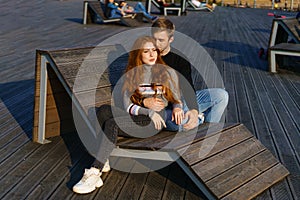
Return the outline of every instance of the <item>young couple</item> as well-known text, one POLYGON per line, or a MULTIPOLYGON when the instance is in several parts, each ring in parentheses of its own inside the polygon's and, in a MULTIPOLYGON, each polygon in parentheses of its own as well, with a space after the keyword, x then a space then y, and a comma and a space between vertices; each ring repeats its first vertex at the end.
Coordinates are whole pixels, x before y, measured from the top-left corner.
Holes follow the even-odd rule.
POLYGON ((182 131, 194 129, 205 119, 206 122, 219 122, 228 102, 228 93, 223 89, 215 88, 195 91, 194 95, 197 101, 197 105, 187 102, 190 109, 188 109, 185 100, 192 99, 182 91, 181 84, 185 78, 192 86, 191 70, 191 66, 189 62, 174 52, 170 45, 174 39, 175 26, 171 21, 165 18, 160 18, 153 23, 152 36, 144 36, 137 39, 134 44, 130 52, 126 72, 123 78, 122 90, 124 109, 122 109, 108 105, 100 107, 97 113, 98 120, 106 136, 101 140, 100 148, 96 157, 95 161, 90 169, 86 169, 82 179, 72 188, 74 192, 82 194, 89 193, 103 185, 101 174, 110 170, 108 159, 117 141, 117 136, 134 137, 128 134, 134 133, 139 137, 146 137, 164 128, 173 131, 182 131), (115 123, 118 121, 122 123, 115 123))

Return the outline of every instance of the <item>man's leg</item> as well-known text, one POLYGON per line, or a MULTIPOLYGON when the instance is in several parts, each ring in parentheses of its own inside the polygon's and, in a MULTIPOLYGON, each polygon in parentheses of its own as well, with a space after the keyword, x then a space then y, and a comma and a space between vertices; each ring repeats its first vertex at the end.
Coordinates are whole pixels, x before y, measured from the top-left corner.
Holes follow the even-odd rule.
POLYGON ((227 106, 229 97, 227 92, 223 89, 219 88, 210 88, 212 89, 208 89, 200 90, 196 91, 196 95, 197 101, 199 108, 199 112, 201 112, 205 114, 205 121, 208 122, 219 122, 226 107, 227 106))
POLYGON ((135 6, 134 8, 135 12, 141 12, 145 15, 144 16, 152 20, 156 18, 155 17, 150 15, 146 10, 146 9, 141 2, 138 2, 135 6))

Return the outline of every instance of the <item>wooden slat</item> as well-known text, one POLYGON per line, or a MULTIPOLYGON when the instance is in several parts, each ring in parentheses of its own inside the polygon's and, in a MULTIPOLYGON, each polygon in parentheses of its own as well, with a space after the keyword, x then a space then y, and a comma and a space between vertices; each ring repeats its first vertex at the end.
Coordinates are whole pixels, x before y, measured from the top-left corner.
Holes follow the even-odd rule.
POLYGON ((288 43, 281 43, 276 45, 275 45, 271 47, 270 46, 270 50, 284 51, 289 52, 299 53, 300 51, 300 44, 288 43))
POLYGON ((233 128, 219 133, 208 138, 197 142, 191 145, 187 150, 185 149, 179 149, 178 151, 182 157, 190 166, 204 159, 206 159, 210 157, 231 147, 251 137, 252 137, 252 135, 243 125, 239 125, 239 126, 233 128))
POLYGON ((130 148, 134 149, 139 148, 153 150, 160 149, 169 150, 173 150, 177 148, 182 148, 191 144, 196 141, 204 139, 206 136, 210 137, 222 130, 226 130, 232 127, 237 126, 236 124, 228 124, 222 125, 224 124, 210 123, 206 123, 198 127, 198 133, 191 132, 187 132, 177 133, 165 131, 145 139, 132 139, 118 143, 119 146, 123 148, 130 148))
POLYGON ((280 164, 277 164, 269 170, 262 174, 257 177, 241 187, 240 189, 236 190, 232 193, 223 198, 224 199, 232 200, 249 199, 253 198, 270 186, 281 180, 289 174, 287 170, 280 164), (269 178, 264 178, 267 177, 269 178))
MULTIPOLYGON (((218 198, 221 198, 240 187, 244 184, 248 182, 260 174, 266 171, 271 168, 278 163, 278 162, 271 153, 267 151, 263 151, 255 156, 239 164, 219 175, 206 183, 207 185, 218 198)), ((268 180, 271 177, 266 176, 260 178, 268 180)), ((258 194, 254 194, 255 196, 258 194)), ((255 192, 257 191, 252 191, 255 192)))
MULTIPOLYGON (((193 38, 207 50, 219 67, 224 66, 224 72, 233 75, 224 80, 226 88, 230 95, 230 107, 228 107, 227 118, 229 122, 247 122, 246 125, 268 149, 291 170, 291 176, 265 192, 257 199, 299 199, 299 166, 298 157, 295 153, 297 149, 295 137, 299 131, 297 116, 299 105, 298 78, 292 77, 285 73, 278 74, 279 79, 286 79, 279 82, 277 78, 266 72, 266 60, 257 58, 257 52, 260 47, 266 48, 270 32, 270 28, 273 18, 266 16, 265 10, 259 9, 242 9, 218 7, 213 14, 201 12, 189 12, 186 17, 169 17, 176 24, 176 30, 193 38), (242 95, 236 96, 236 89, 242 89, 246 90, 242 95), (289 95, 291 101, 285 102, 287 98, 280 98, 281 95, 289 95), (234 79, 239 76, 245 80, 237 83, 234 79), (255 83, 254 92, 250 92, 252 84, 251 79, 255 83), (244 109, 241 105, 246 102, 250 109, 244 109), (279 101, 284 101, 283 107, 277 108, 279 101), (292 133, 293 137, 286 140, 286 135, 292 133), (242 83, 244 87, 235 88, 238 83, 242 83), (227 87, 226 83, 231 82, 233 87, 227 87), (288 94, 283 94, 282 90, 289 90, 288 94), (275 89, 277 90, 266 90, 266 87, 275 89), (245 102, 243 96, 250 101, 245 102), (269 77, 271 81, 265 82, 269 77), (194 28, 189 28, 192 23, 194 28), (255 105, 258 109, 252 109, 255 105), (283 112, 285 107, 287 112, 283 112)), ((33 115, 21 113, 16 119, 15 110, 23 110, 31 105, 15 104, 13 108, 6 103, 16 101, 15 93, 10 93, 10 82, 19 86, 25 83, 24 80, 33 80, 34 48, 59 48, 94 45, 118 33, 127 30, 127 27, 110 24, 110 25, 81 25, 82 13, 82 1, 77 0, 71 1, 45 1, 41 2, 23 1, 13 1, 3 0, 1 13, 3 25, 1 31, 1 83, 0 96, 14 120, 18 123, 24 118, 24 122, 29 122, 33 115), (46 10, 55 11, 49 14, 45 15, 46 10), (14 23, 16 18, 21 19, 20 23, 14 23), (15 17, 11 17, 11 11, 15 17)), ((108 196, 100 196, 101 189, 87 195, 74 195, 71 188, 81 177, 85 167, 91 161, 78 158, 69 166, 70 172, 59 184, 55 191, 50 195, 49 199, 102 199, 116 199, 120 190, 112 190, 108 196), (80 159, 80 166, 76 163, 80 159)), ((5 160, 11 157, 16 150, 22 150, 23 142, 29 140, 25 134, 17 138, 18 142, 11 142, 6 144, 7 148, 1 151, 6 156, 0 158, 5 160)), ((121 189, 124 182, 118 180, 125 178, 129 175, 122 172, 119 179, 115 179, 108 185, 121 189)), ((190 187, 188 187, 184 195, 177 198, 187 199, 191 197, 188 193, 190 187)), ((26 98, 31 99, 33 95, 31 91, 24 91, 26 98)), ((275 12, 289 16, 297 13, 279 11, 275 12)), ((107 185, 107 181, 115 177, 116 173, 111 173, 109 179, 105 180, 103 188, 107 185)), ((199 189, 192 197, 199 199, 199 189)), ((29 175, 25 173, 21 173, 23 178, 29 175)), ((77 156, 71 155, 72 160, 77 156)), ((2 129, 6 124, 1 124, 2 129)), ((179 38, 175 37, 175 42, 179 38)))
POLYGON ((258 140, 257 140, 253 138, 249 138, 249 139, 240 143, 233 147, 223 151, 218 154, 214 156, 204 160, 192 166, 192 168, 199 177, 205 182, 217 176, 225 171, 242 162, 250 158, 256 154, 266 149, 265 148, 258 140))

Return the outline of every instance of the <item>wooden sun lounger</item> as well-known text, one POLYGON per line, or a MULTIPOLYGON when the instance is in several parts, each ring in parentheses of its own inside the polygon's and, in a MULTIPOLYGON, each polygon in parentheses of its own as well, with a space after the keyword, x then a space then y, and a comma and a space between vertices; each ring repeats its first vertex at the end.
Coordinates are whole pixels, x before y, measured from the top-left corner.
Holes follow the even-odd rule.
MULTIPOLYGON (((199 126, 197 133, 186 132, 177 134, 174 139, 174 132, 163 131, 153 136, 144 139, 130 138, 119 138, 117 146, 113 151, 111 156, 158 160, 176 162, 209 199, 249 199, 256 196, 269 187, 286 177, 290 173, 278 161, 249 131, 243 124, 217 124, 207 123, 199 126), (151 155, 145 156, 145 152, 152 152, 151 155)), ((48 51, 42 50, 37 50, 36 55, 35 94, 33 140, 40 143, 47 143, 51 137, 70 132, 74 132, 75 128, 71 112, 76 112, 84 126, 85 133, 95 133, 96 129, 93 124, 93 119, 89 117, 89 109, 111 102, 111 91, 118 79, 122 74, 127 62, 127 52, 119 45, 57 50, 48 51), (95 102, 87 97, 94 92, 95 102), (90 84, 90 80, 96 80, 97 84, 90 84), (108 62, 111 64, 106 68, 108 62), (111 58, 109 62, 106 58, 111 58), (101 76, 100 71, 104 71, 101 76), (75 87, 75 82, 79 84, 75 87)))
POLYGON ((188 0, 187 3, 187 5, 190 5, 190 8, 187 7, 187 10, 192 10, 197 11, 206 10, 212 12, 213 12, 213 10, 205 6, 199 7, 198 7, 193 4, 191 0, 188 0))
POLYGON ((83 24, 85 24, 96 23, 98 18, 101 23, 110 23, 119 22, 127 26, 132 27, 136 27, 144 25, 143 20, 144 17, 142 13, 138 13, 132 16, 130 15, 118 18, 107 18, 104 13, 104 5, 102 2, 96 1, 84 1, 83 12, 83 24))
POLYGON ((277 60, 276 55, 299 56, 300 56, 300 24, 297 18, 287 18, 285 19, 275 19, 273 20, 272 29, 270 36, 269 43, 269 71, 275 73, 278 69, 280 64, 279 63, 278 58, 277 60))
POLYGON ((160 5, 156 0, 146 0, 146 6, 147 12, 151 13, 151 7, 152 3, 159 11, 160 9, 161 14, 164 14, 162 15, 167 16, 169 11, 177 11, 177 15, 180 16, 181 16, 181 14, 186 12, 186 0, 181 0, 180 5, 176 5, 164 6, 160 5))

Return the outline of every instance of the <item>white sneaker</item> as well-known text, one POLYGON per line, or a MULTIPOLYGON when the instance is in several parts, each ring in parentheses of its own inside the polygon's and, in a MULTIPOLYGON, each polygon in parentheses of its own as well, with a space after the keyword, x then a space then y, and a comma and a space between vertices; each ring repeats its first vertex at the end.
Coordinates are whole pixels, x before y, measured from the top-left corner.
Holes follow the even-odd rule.
POLYGON ((104 172, 109 172, 111 169, 109 164, 109 160, 107 160, 104 165, 102 171, 102 172, 106 173, 104 172))
POLYGON ((85 169, 85 172, 82 178, 77 184, 73 186, 73 190, 75 193, 84 194, 89 193, 93 191, 97 188, 101 187, 103 184, 103 182, 100 176, 101 176, 101 173, 99 169, 93 167, 89 169, 85 169))
POLYGON ((213 7, 213 11, 217 6, 217 4, 213 3, 212 5, 213 7))

